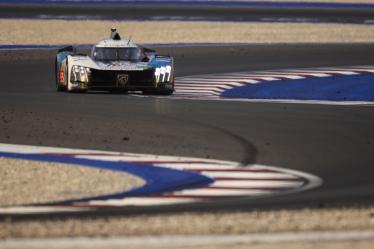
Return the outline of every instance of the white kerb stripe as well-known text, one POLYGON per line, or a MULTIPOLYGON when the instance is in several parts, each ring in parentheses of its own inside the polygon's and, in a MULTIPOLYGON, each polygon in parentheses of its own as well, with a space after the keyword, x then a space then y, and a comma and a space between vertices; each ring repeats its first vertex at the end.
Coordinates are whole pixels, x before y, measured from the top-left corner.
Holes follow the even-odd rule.
MULTIPOLYGON (((184 87, 212 87, 216 88, 216 87, 229 89, 233 87, 233 85, 229 84, 215 85, 217 84, 182 84, 178 85, 175 85, 175 89, 176 89, 184 87)), ((243 84, 237 84, 240 85, 245 85, 243 84)))
MULTIPOLYGON (((351 75, 357 75, 358 73, 350 71, 334 70, 316 70, 318 71, 314 71, 314 72, 330 74, 334 74, 351 75)), ((293 72, 302 73, 308 73, 312 71, 296 70, 293 72)))
POLYGON ((35 206, 20 206, 18 207, 4 207, 0 208, 0 213, 2 214, 23 213, 40 213, 61 212, 67 212, 86 211, 90 210, 93 208, 85 207, 61 207, 51 206, 47 207, 35 206))
POLYGON ((267 180, 261 181, 262 180, 256 181, 247 181, 223 180, 219 180, 221 181, 216 181, 210 186, 219 187, 241 187, 246 188, 244 187, 251 188, 292 188, 299 187, 303 185, 304 181, 265 181, 267 180))
MULTIPOLYGON (((220 86, 211 87, 203 86, 176 86, 175 89, 178 90, 189 90, 193 89, 197 90, 201 89, 206 90, 212 90, 221 91, 220 86)), ((229 86, 228 88, 230 88, 229 86)))
POLYGON ((192 99, 196 99, 196 97, 202 98, 205 99, 213 99, 215 100, 220 98, 221 97, 217 94, 203 94, 189 93, 175 92, 174 95, 175 98, 178 99, 185 99, 183 98, 192 99))
POLYGON ((209 188, 205 188, 203 189, 189 190, 177 191, 179 192, 174 192, 173 195, 180 195, 202 197, 206 197, 213 196, 211 197, 230 196, 237 196, 242 195, 246 196, 253 195, 257 195, 270 194, 276 192, 272 190, 251 190, 231 189, 219 189, 209 188))
POLYGON ((278 78, 270 77, 264 77, 258 76, 251 74, 228 74, 230 75, 214 76, 208 77, 205 79, 210 79, 214 80, 217 79, 231 79, 233 80, 238 79, 240 80, 255 79, 269 81, 279 80, 278 78))
POLYGON ((270 179, 268 178, 277 179, 300 179, 297 177, 292 175, 280 173, 275 173, 251 172, 247 172, 243 171, 239 172, 227 172, 207 171, 202 171, 201 173, 210 177, 221 178, 228 178, 247 179, 247 178, 254 179, 270 179))
POLYGON ((267 77, 279 78, 282 77, 280 78, 295 79, 304 79, 305 77, 298 75, 286 75, 276 74, 272 74, 266 75, 268 74, 263 74, 255 75, 254 73, 254 76, 258 76, 267 77))
POLYGON ((219 169, 234 169, 232 168, 237 167, 239 166, 227 165, 220 165, 208 163, 195 164, 187 163, 181 163, 175 164, 169 163, 171 164, 165 163, 155 163, 155 165, 160 166, 162 166, 174 169, 194 170, 201 170, 208 169, 208 170, 212 168, 219 169))
MULTIPOLYGON (((350 68, 348 69, 343 69, 345 70, 339 69, 342 71, 350 71, 363 72, 374 73, 374 69, 370 69, 358 68, 350 68)), ((332 69, 334 69, 333 67, 332 69)))
POLYGON ((243 85, 243 84, 236 82, 218 82, 214 81, 210 82, 205 82, 203 83, 199 81, 192 81, 182 82, 176 81, 174 86, 191 84, 196 85, 205 85, 203 84, 210 85, 226 85, 239 86, 243 85))
POLYGON ((240 82, 244 81, 250 83, 256 83, 259 81, 243 78, 238 78, 234 79, 230 78, 226 79, 215 79, 209 78, 205 79, 201 78, 185 78, 181 80, 176 81, 179 82, 186 82, 184 83, 193 82, 199 82, 204 83, 208 82, 213 83, 223 83, 228 82, 226 83, 235 82, 240 82))
MULTIPOLYGON (((290 75, 306 76, 321 77, 330 77, 331 75, 324 73, 320 73, 312 71, 311 72, 307 71, 296 71, 296 73, 294 72, 276 72, 276 74, 283 77, 283 76, 290 75)), ((275 75, 275 72, 274 73, 275 75)))
POLYGON ((194 93, 219 93, 222 91, 216 90, 202 90, 196 89, 198 90, 194 90, 190 89, 192 90, 183 90, 183 92, 189 93, 187 92, 194 93))

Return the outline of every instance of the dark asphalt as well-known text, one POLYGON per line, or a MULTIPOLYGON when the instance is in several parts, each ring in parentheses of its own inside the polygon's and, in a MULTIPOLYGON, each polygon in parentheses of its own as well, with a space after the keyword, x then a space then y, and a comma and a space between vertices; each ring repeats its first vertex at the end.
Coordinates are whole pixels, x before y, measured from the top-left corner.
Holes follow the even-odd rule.
MULTIPOLYGON (((321 188, 301 193, 269 199, 243 199, 165 208, 129 209, 120 213, 189 210, 233 209, 311 207, 372 202, 374 196, 374 112, 372 107, 292 104, 197 101, 149 98, 143 98, 127 95, 101 94, 76 94, 58 93, 54 91, 53 56, 55 51, 46 50, 34 51, 0 51, 0 143, 7 143, 54 146, 198 157, 237 161, 244 164, 257 163, 294 169, 317 175, 325 181, 321 188)), ((374 56, 374 45, 367 44, 355 45, 305 45, 260 45, 201 47, 159 48, 162 52, 174 55, 177 63, 177 76, 194 74, 321 66, 364 65, 372 63, 374 56)))
POLYGON ((374 22, 374 9, 354 8, 302 8, 292 7, 288 8, 270 7, 234 7, 190 6, 142 5, 86 5, 34 4, 25 5, 17 4, 0 4, 0 18, 40 18, 49 19, 57 18, 70 20, 71 19, 96 19, 119 20, 166 20, 170 19, 174 20, 178 19, 203 20, 243 21, 290 22, 315 22, 338 23, 367 23, 369 24, 374 22))

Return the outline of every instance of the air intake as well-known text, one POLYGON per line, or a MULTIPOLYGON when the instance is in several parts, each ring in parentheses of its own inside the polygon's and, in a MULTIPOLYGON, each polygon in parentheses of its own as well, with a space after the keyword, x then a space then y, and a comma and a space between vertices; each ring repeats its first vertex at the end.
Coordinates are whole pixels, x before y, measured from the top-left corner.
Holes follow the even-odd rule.
POLYGON ((116 29, 117 28, 111 28, 111 32, 110 39, 115 40, 121 40, 121 38, 119 34, 116 29))

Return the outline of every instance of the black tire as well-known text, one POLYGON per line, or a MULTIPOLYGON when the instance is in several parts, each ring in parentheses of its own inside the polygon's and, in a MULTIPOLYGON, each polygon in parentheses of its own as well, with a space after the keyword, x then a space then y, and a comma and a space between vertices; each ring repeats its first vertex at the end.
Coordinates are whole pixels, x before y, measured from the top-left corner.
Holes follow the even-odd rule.
POLYGON ((158 94, 168 96, 173 94, 174 90, 162 90, 164 91, 159 91, 158 94))
POLYGON ((172 95, 174 91, 175 90, 145 90, 141 92, 145 95, 163 95, 167 96, 168 95, 172 95))
POLYGON ((57 85, 56 89, 57 89, 58 92, 62 92, 66 91, 65 87, 57 85))

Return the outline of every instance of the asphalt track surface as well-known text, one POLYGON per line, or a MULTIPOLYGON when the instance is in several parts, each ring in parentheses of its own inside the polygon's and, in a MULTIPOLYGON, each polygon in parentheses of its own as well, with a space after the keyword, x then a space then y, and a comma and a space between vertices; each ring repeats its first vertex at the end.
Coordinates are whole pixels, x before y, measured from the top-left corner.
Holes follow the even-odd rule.
POLYGON ((162 5, 118 4, 114 5, 106 4, 71 4, 16 4, 0 3, 0 18, 19 18, 56 19, 64 19, 68 20, 72 19, 127 20, 190 20, 231 21, 294 22, 310 22, 370 24, 374 23, 374 8, 345 8, 301 7, 253 6, 206 6, 192 5, 188 6, 172 5, 162 5))
MULTIPOLYGON (((103 211, 101 215, 194 210, 247 210, 255 208, 271 209, 327 206, 371 203, 374 196, 374 112, 371 106, 345 106, 214 101, 165 99, 150 97, 145 98, 129 95, 99 93, 77 94, 57 93, 54 88, 54 50, 25 50, 21 51, 0 51, 0 143, 7 143, 93 149, 153 154, 188 156, 237 161, 245 165, 256 163, 281 167, 307 172, 321 177, 324 181, 323 186, 306 192, 264 199, 240 199, 164 207, 131 208, 114 212, 103 211)), ((160 52, 175 55, 178 76, 198 74, 325 66, 364 65, 372 63, 374 56, 374 44, 329 44, 268 45, 254 44, 241 46, 185 47, 158 48, 160 52)))

